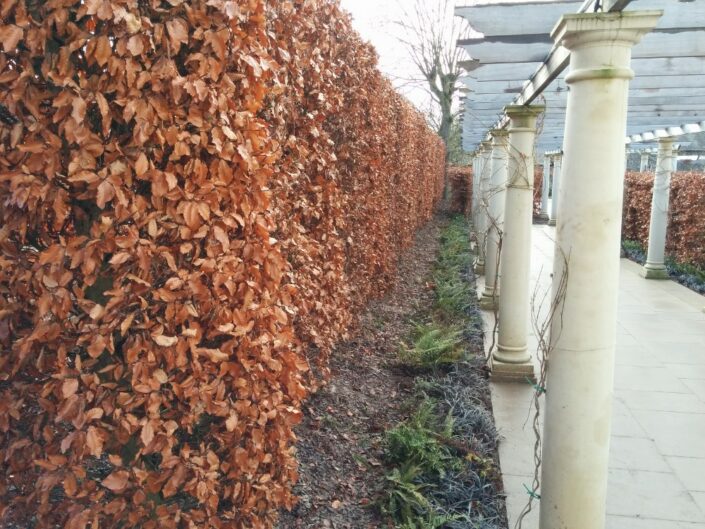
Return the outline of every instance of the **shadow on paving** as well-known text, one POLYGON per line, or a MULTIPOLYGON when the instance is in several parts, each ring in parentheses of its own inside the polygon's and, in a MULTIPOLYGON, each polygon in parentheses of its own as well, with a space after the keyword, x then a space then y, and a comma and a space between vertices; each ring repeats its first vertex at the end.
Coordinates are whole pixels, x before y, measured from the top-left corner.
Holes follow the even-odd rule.
POLYGON ((438 265, 441 236, 451 221, 440 215, 419 231, 414 246, 405 253, 400 262, 397 283, 385 298, 371 303, 361 317, 358 331, 352 340, 339 346, 332 354, 330 382, 308 401, 303 422, 297 429, 297 455, 300 465, 300 480, 295 489, 299 502, 293 511, 281 513, 279 529, 314 528, 359 529, 393 527, 408 529, 501 529, 506 527, 506 513, 497 453, 497 433, 494 426, 474 279, 468 265, 462 279, 469 294, 464 303, 464 327, 461 334, 462 357, 451 363, 429 367, 402 361, 407 345, 421 325, 436 317, 438 303, 434 272, 438 265), (448 430, 448 434, 429 432, 444 457, 451 460, 427 483, 428 476, 415 478, 432 508, 419 517, 419 521, 405 524, 381 512, 389 511, 390 475, 401 468, 405 472, 411 465, 390 460, 390 433, 418 421, 429 401, 433 403, 428 421, 448 430), (444 514, 445 522, 434 514, 444 514))

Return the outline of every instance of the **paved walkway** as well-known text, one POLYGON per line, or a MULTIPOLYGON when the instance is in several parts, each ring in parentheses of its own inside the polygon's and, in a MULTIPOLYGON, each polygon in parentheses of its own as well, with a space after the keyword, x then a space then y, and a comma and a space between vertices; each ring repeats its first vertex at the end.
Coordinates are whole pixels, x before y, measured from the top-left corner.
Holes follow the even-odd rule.
MULTIPOLYGON (((613 425, 611 441, 607 529, 705 529, 705 312, 705 298, 671 281, 647 281, 639 276, 640 266, 623 258, 621 268, 613 425)), ((530 486, 533 473, 533 455, 534 435, 528 418, 533 390, 529 385, 496 383, 492 386, 492 398, 497 426, 503 438, 500 447, 500 458, 508 500, 509 528, 514 529, 517 516, 529 498, 523 485, 530 486)), ((550 287, 555 229, 545 226, 533 226, 532 281, 539 293, 550 287)), ((533 512, 524 520, 523 529, 538 529, 538 506, 535 502, 533 512)), ((485 312, 486 328, 491 333, 493 314, 485 312)), ((531 336, 530 349, 536 351, 535 337, 531 336)))

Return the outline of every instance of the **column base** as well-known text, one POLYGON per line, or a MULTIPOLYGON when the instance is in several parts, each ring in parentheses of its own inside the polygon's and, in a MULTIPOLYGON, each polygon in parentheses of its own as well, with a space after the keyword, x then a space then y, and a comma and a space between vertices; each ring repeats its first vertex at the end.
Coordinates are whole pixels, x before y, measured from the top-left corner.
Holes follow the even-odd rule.
POLYGON ((498 292, 494 293, 490 292, 488 293, 486 289, 480 297, 479 302, 479 306, 481 310, 490 311, 496 311, 499 307, 499 296, 498 292))
POLYGON ((548 226, 552 226, 555 227, 557 223, 556 220, 557 219, 549 219, 548 224, 548 226))
POLYGON ((490 379, 495 382, 507 382, 526 383, 529 381, 534 384, 537 381, 533 365, 530 360, 526 363, 518 363, 520 364, 502 362, 492 357, 490 364, 490 379))
POLYGON ((484 275, 485 273, 485 265, 484 261, 477 260, 474 266, 474 273, 477 275, 484 275))
POLYGON ((641 268, 640 275, 646 279, 664 280, 671 279, 665 267, 651 267, 647 265, 641 268))
POLYGON ((542 213, 534 217, 534 220, 538 223, 548 223, 550 219, 549 218, 548 214, 542 213))

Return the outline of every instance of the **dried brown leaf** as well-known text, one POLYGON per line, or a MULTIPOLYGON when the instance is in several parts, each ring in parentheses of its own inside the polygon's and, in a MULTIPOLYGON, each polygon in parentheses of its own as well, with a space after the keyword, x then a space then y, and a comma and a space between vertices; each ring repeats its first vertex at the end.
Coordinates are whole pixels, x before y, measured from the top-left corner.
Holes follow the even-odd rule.
POLYGON ((128 472, 123 470, 119 470, 112 473, 101 482, 104 487, 114 492, 121 492, 125 490, 127 486, 129 480, 129 476, 128 472))

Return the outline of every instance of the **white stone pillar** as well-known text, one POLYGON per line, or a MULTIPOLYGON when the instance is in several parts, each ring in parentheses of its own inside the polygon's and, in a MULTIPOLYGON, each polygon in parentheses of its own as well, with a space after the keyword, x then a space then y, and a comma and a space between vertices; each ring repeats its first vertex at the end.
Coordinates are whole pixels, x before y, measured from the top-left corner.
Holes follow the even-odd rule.
POLYGON ((475 156, 472 161, 472 218, 473 228, 477 222, 476 218, 477 216, 477 191, 480 181, 480 152, 475 150, 475 156))
POLYGON ((472 168, 471 207, 470 211, 471 213, 470 217, 474 227, 476 221, 475 219, 477 211, 477 196, 478 174, 478 153, 474 152, 472 160, 472 168))
POLYGON ((644 150, 641 154, 640 159, 640 172, 645 172, 648 170, 649 158, 649 153, 645 151, 644 150))
POLYGON ((670 184, 674 166, 673 140, 669 138, 661 138, 659 142, 658 156, 653 188, 648 247, 647 260, 642 270, 642 276, 648 279, 669 279, 665 264, 665 250, 668 222, 670 184))
POLYGON ((562 152, 553 156, 552 195, 550 217, 549 222, 549 226, 556 226, 558 214, 559 199, 560 191, 560 184, 562 169, 562 164, 563 154, 562 152))
POLYGON ((488 214, 489 205, 487 200, 491 168, 490 160, 491 150, 491 142, 487 141, 482 141, 481 170, 479 188, 479 196, 477 225, 476 232, 478 243, 478 255, 474 270, 477 275, 484 275, 485 271, 485 262, 487 238, 488 214))
POLYGON ((551 325, 550 345, 546 397, 539 529, 605 529, 607 477, 613 391, 618 286, 619 282, 621 225, 625 158, 624 149, 629 81, 634 75, 630 67, 631 47, 656 24, 661 11, 626 11, 619 13, 590 13, 565 15, 553 31, 553 38, 571 52, 569 71, 565 81, 570 87, 567 101, 564 146, 564 176, 559 187, 559 209, 553 283, 557 309, 551 325), (565 296, 557 296, 561 283, 565 282, 565 296))
POLYGON ((551 164, 551 160, 550 156, 546 154, 544 156, 542 180, 542 185, 541 206, 539 219, 545 221, 549 221, 549 206, 548 208, 549 193, 551 182, 551 176, 550 172, 551 164))
POLYGON ((498 300, 499 288, 500 239, 503 233, 504 211, 504 206, 507 175, 507 130, 492 130, 491 174, 488 195, 489 212, 487 230, 487 244, 485 260, 485 285, 480 302, 480 307, 485 310, 496 310, 498 300))
POLYGON ((503 293, 499 296, 499 333, 497 350, 492 354, 492 379, 523 381, 527 378, 534 379, 534 369, 528 349, 528 331, 530 323, 530 264, 533 205, 534 158, 533 154, 537 116, 544 110, 544 106, 524 106, 512 105, 504 108, 509 119, 508 154, 508 168, 500 279, 503 293))
POLYGON ((473 186, 472 209, 472 222, 476 240, 476 251, 479 251, 479 238, 478 221, 480 214, 480 184, 482 168, 482 151, 479 146, 475 154, 473 169, 473 186))
POLYGON ((472 206, 473 218, 477 213, 477 200, 478 190, 480 183, 480 151, 475 152, 475 156, 472 160, 472 206))

